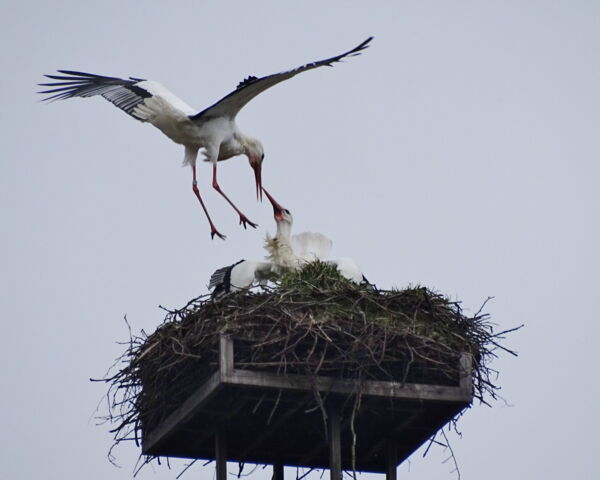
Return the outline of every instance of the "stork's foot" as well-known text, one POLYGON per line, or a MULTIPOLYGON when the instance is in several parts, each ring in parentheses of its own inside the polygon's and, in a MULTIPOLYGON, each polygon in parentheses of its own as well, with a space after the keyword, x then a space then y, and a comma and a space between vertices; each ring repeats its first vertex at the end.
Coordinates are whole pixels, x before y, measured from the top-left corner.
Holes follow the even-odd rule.
POLYGON ((226 236, 222 234, 213 226, 211 226, 211 239, 214 239, 215 235, 219 237, 220 239, 225 240, 226 238, 226 236))
POLYGON ((249 220, 244 214, 240 214, 240 225, 244 225, 243 226, 245 230, 247 227, 247 225, 249 225, 253 228, 257 228, 258 224, 255 223, 249 220))

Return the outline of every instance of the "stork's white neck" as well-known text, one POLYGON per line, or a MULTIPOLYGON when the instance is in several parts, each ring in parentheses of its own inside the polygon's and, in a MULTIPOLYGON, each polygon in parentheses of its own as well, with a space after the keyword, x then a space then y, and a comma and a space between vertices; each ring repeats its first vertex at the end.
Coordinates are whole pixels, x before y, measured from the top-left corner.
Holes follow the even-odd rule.
POLYGON ((291 242, 291 229, 292 225, 290 222, 282 221, 277 221, 277 234, 273 237, 267 236, 265 247, 269 254, 267 258, 269 260, 275 265, 277 269, 294 268, 298 267, 299 265, 298 259, 294 252, 291 242))
POLYGON ((291 232, 292 226, 291 222, 279 221, 277 224, 277 232, 276 236, 280 238, 283 241, 287 242, 288 244, 291 243, 291 232))
POLYGON ((236 128, 233 137, 235 141, 239 143, 241 149, 240 153, 244 154, 250 158, 252 156, 256 157, 261 158, 263 153, 263 148, 261 142, 255 138, 248 136, 244 134, 236 128))
POLYGON ((242 149, 246 148, 247 142, 248 137, 240 131, 236 127, 233 134, 233 141, 240 145, 240 149, 242 149))

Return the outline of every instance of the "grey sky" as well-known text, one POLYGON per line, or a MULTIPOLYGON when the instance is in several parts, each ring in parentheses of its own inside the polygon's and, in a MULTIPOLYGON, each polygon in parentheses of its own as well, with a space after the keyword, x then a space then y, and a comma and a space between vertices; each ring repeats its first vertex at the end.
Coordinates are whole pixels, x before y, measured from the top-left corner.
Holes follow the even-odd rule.
MULTIPOLYGON (((367 53, 332 68, 307 72, 254 99, 237 118, 241 130, 262 140, 266 153, 262 182, 295 216, 295 231, 319 231, 333 239, 335 256, 352 256, 381 288, 420 283, 464 302, 465 308, 476 311, 487 296, 495 296, 488 309, 501 329, 525 323, 527 327, 506 342, 521 353, 518 360, 504 356, 494 363, 510 407, 498 402, 492 408, 476 405, 461 420, 462 439, 451 436, 463 478, 597 478, 595 457, 600 419, 597 356, 598 208, 600 80, 600 4, 591 1, 425 2, 264 2, 3 2, 0 30, 2 110, 0 171, 3 331, 0 454, 0 478, 129 479, 138 451, 133 445, 116 450, 121 470, 106 461, 111 436, 89 419, 106 388, 87 379, 101 376, 122 349, 114 342, 126 338, 125 313, 135 330, 152 331, 163 318, 157 304, 175 307, 204 292, 212 271, 242 258, 263 258, 262 238, 273 226, 270 204, 255 202, 252 171, 243 157, 220 165, 220 184, 260 228, 244 232, 231 208, 210 188, 210 168, 199 164, 200 188, 218 227, 229 239, 210 241, 208 225, 191 191, 191 172, 180 166, 184 151, 151 126, 136 122, 101 99, 76 99, 44 106, 33 93, 43 74, 62 68, 158 80, 198 110, 219 99, 248 74, 265 75, 344 51, 372 35, 376 36, 367 53)), ((418 453, 399 469, 404 479, 455 479, 445 451, 433 449, 425 460, 418 453)), ((182 467, 144 469, 140 479, 173 479, 182 467)), ((212 479, 213 469, 195 466, 187 477, 212 479)))

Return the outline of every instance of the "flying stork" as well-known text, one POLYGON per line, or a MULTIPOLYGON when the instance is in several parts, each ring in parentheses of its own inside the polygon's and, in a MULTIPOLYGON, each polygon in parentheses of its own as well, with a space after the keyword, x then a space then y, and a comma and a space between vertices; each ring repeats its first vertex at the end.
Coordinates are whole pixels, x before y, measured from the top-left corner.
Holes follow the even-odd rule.
POLYGON ((264 156, 263 146, 259 140, 243 134, 236 125, 235 119, 240 110, 252 99, 269 88, 302 72, 325 66, 331 66, 345 58, 358 55, 369 46, 371 36, 355 48, 336 56, 304 65, 290 70, 262 77, 249 76, 239 83, 236 89, 206 109, 199 111, 191 107, 157 82, 131 77, 124 79, 68 70, 57 70, 61 75, 44 75, 56 82, 38 84, 50 88, 37 93, 50 94, 44 100, 50 101, 75 97, 101 96, 137 120, 151 123, 172 140, 185 147, 184 164, 191 165, 193 178, 192 186, 210 225, 212 239, 216 235, 222 239, 226 238, 216 228, 208 212, 198 189, 196 175, 196 163, 198 152, 201 148, 205 161, 212 163, 213 169, 212 185, 236 211, 243 226, 257 227, 234 204, 221 189, 217 180, 217 162, 239 155, 246 155, 254 172, 257 197, 262 199, 261 169, 264 156))

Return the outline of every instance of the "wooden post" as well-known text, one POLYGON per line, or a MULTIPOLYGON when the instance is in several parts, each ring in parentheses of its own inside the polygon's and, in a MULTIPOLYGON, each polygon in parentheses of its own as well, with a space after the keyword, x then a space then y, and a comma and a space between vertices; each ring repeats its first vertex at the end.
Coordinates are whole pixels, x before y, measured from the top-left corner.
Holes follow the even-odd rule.
POLYGON ((386 480, 397 480, 397 445, 392 439, 388 439, 386 446, 387 450, 386 471, 386 480))
POLYGON ((234 365, 233 341, 230 336, 224 335, 220 335, 219 340, 219 368, 222 377, 226 377, 232 373, 234 365))
POLYGON ((340 438, 341 434, 340 429, 340 412, 335 407, 328 410, 328 436, 330 455, 330 480, 342 480, 341 457, 341 442, 340 438))
POLYGON ((221 425, 217 427, 215 434, 215 446, 216 468, 216 480, 227 480, 227 464, 226 441, 226 436, 224 428, 221 425))
POLYGON ((273 473, 272 480, 284 480, 284 465, 280 462, 275 462, 273 465, 273 473))
POLYGON ((473 371, 471 355, 467 353, 462 353, 459 362, 460 388, 465 395, 472 396, 472 369, 473 371))

